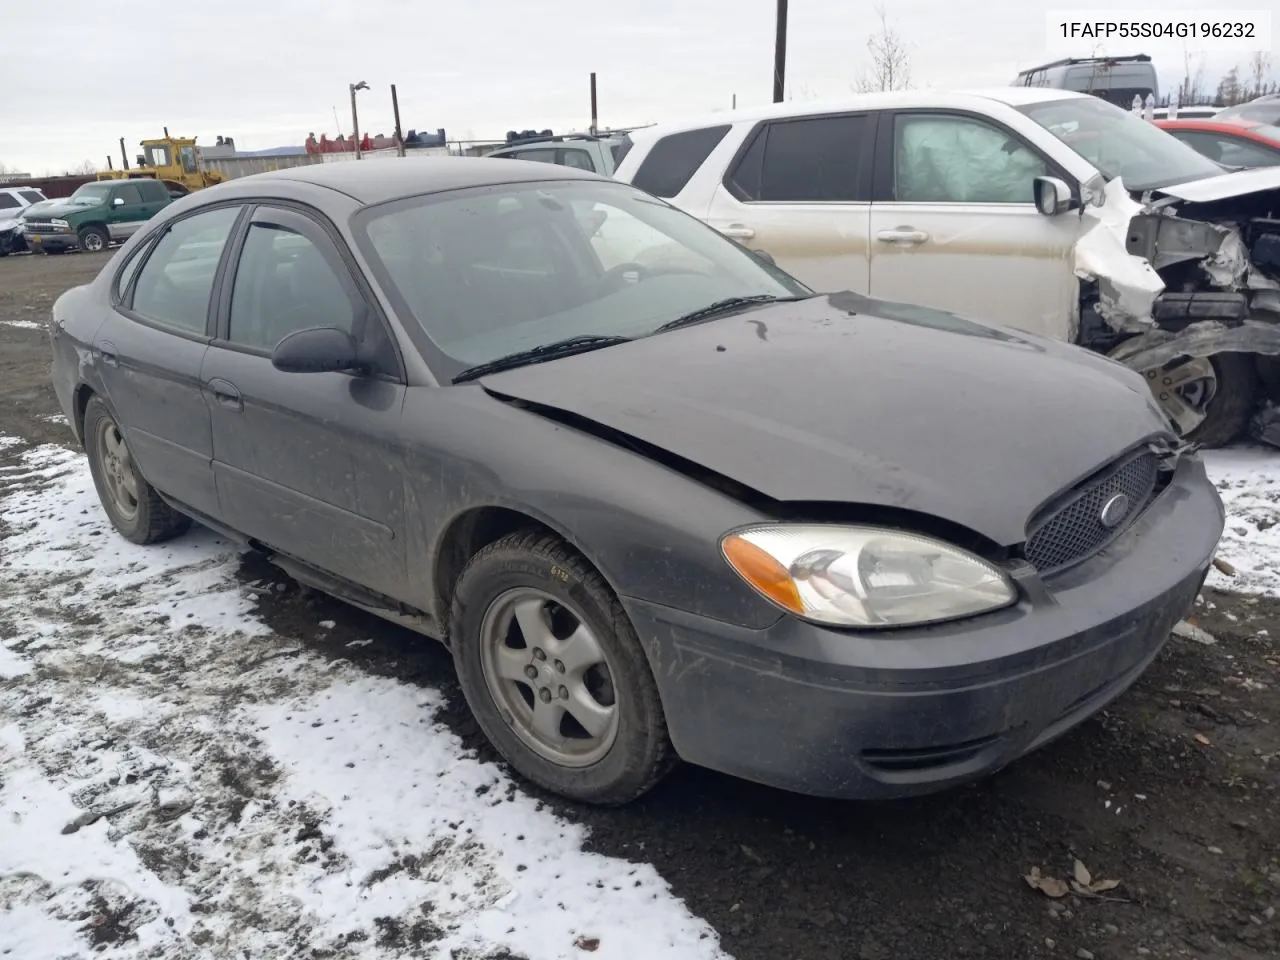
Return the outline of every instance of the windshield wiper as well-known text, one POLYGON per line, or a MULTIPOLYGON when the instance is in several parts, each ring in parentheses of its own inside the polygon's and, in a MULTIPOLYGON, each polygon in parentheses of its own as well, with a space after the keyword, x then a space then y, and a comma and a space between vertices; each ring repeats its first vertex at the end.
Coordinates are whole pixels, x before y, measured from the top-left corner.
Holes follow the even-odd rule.
POLYGON ((685 314, 658 327, 654 332, 658 333, 692 324, 756 304, 775 302, 790 302, 806 298, 798 297, 788 297, 782 298, 767 294, 761 295, 732 297, 716 301, 706 306, 685 314))
POLYGON ((579 335, 506 355, 463 370, 451 379, 455 384, 516 367, 586 352, 614 344, 629 342, 630 338, 617 335, 579 335))

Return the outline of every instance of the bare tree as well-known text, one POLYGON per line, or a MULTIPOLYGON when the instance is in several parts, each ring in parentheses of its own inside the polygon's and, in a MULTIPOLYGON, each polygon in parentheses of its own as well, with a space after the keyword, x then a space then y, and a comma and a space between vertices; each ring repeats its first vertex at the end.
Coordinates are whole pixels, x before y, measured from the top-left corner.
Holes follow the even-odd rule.
POLYGON ((1271 73, 1271 57, 1268 51, 1255 51, 1251 56, 1248 64, 1250 83, 1249 91, 1247 95, 1249 99, 1261 96, 1268 90, 1268 79, 1271 73))
POLYGON ((65 175, 71 176, 80 175, 92 175, 96 173, 98 168, 92 161, 86 159, 74 167, 68 168, 65 175))
POLYGON ((1204 53, 1199 53, 1193 56, 1189 48, 1184 45, 1184 78, 1179 91, 1179 100, 1181 104, 1190 106, 1200 103, 1207 99, 1204 87, 1204 53))
POLYGON ((880 24, 879 32, 868 36, 867 47, 871 57, 871 66, 857 81, 857 89, 861 92, 902 90, 910 88, 910 55, 907 41, 889 24, 887 12, 883 4, 878 3, 875 8, 880 24))
POLYGON ((1239 78, 1239 68, 1233 66, 1221 79, 1217 88, 1217 101, 1224 106, 1231 106, 1241 102, 1246 98, 1246 90, 1239 78))

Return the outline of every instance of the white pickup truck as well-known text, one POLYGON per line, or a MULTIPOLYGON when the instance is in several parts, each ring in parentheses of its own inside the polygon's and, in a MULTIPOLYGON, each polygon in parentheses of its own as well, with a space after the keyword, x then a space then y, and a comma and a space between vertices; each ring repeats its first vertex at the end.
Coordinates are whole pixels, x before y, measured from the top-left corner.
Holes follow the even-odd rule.
POLYGON ((768 257, 807 285, 821 291, 851 290, 882 299, 915 303, 1089 347, 1143 371, 1158 401, 1184 437, 1211 447, 1237 436, 1253 411, 1261 377, 1276 368, 1280 347, 1280 167, 1230 173, 1139 116, 1087 95, 1045 88, 1005 87, 972 92, 913 91, 862 95, 830 103, 788 102, 633 131, 614 177, 656 194, 768 257))

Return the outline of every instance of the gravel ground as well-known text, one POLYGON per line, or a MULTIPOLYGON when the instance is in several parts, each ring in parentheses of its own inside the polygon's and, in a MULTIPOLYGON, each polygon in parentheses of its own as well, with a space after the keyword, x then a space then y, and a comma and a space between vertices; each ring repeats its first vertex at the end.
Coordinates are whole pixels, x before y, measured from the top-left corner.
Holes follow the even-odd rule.
POLYGON ((982 784, 916 802, 873 805, 810 800, 686 768, 629 809, 599 812, 544 797, 511 779, 468 719, 447 655, 432 644, 299 586, 201 530, 161 549, 135 550, 108 531, 48 385, 48 347, 39 322, 59 292, 94 275, 103 255, 0 259, 0 900, 0 957, 447 957, 451 958, 662 957, 762 959, 1272 957, 1280 950, 1280 676, 1277 500, 1260 453, 1233 450, 1212 461, 1232 514, 1223 555, 1242 567, 1235 581, 1214 575, 1194 617, 1215 643, 1176 637, 1134 690, 1071 735, 982 784), (1076 860, 1114 888, 1053 899, 1023 879, 1031 870, 1069 881, 1076 860))

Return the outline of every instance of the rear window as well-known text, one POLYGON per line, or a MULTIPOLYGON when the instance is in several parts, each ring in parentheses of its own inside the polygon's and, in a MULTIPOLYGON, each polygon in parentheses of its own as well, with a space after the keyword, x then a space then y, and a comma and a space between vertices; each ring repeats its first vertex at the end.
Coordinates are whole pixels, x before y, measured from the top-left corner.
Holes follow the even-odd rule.
POLYGON ((730 125, 724 125, 677 133, 659 139, 644 158, 632 179, 633 185, 651 194, 666 199, 674 198, 683 189, 693 175, 729 131, 730 125))
POLYGON ((865 155, 864 145, 870 129, 870 117, 864 114, 775 121, 761 129, 730 172, 728 186, 739 199, 749 201, 796 202, 848 202, 868 199, 863 194, 862 159, 865 155))
POLYGON ((32 204, 42 202, 46 199, 41 193, 33 190, 20 190, 19 195, 24 198, 27 202, 32 204))

